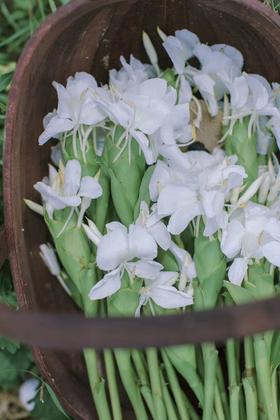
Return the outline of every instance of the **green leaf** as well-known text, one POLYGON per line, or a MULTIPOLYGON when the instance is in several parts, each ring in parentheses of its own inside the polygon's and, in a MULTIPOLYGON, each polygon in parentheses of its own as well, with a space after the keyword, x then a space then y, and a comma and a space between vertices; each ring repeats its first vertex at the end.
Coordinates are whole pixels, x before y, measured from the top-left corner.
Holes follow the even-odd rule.
POLYGON ((0 76, 0 92, 6 90, 11 82, 13 76, 13 72, 9 72, 9 73, 4 74, 0 76))
POLYGON ((60 408, 61 407, 62 411, 60 410, 54 401, 54 398, 57 403, 57 398, 54 393, 52 389, 44 383, 43 386, 45 386, 46 391, 43 395, 43 399, 40 398, 42 394, 39 391, 33 401, 35 402, 35 406, 31 414, 32 418, 36 420, 60 420, 71 419, 64 411, 59 403, 60 408))
POLYGON ((140 186, 138 201, 137 202, 134 211, 134 220, 136 220, 139 215, 141 203, 143 201, 145 201, 149 207, 151 200, 149 190, 149 186, 151 178, 155 168, 154 164, 153 166, 148 167, 148 168, 145 173, 140 186))
POLYGON ((56 395, 50 386, 46 383, 45 382, 45 386, 54 404, 60 413, 62 413, 65 418, 70 419, 70 418, 66 413, 60 403, 56 395))
MULTIPOLYGON (((256 147, 256 134, 252 134, 250 138, 248 135, 248 129, 250 118, 245 118, 241 121, 236 122, 232 131, 232 134, 227 136, 225 142, 225 146, 227 154, 235 154, 238 158, 238 163, 244 167, 248 177, 246 180, 248 187, 258 176, 258 159, 256 147)), ((225 131, 227 128, 225 126, 225 131)))
POLYGON ((0 350, 5 350, 12 354, 14 354, 19 350, 20 346, 20 345, 18 342, 8 339, 4 337, 0 337, 0 350))
POLYGON ((235 285, 228 281, 224 281, 223 284, 229 293, 231 297, 236 304, 244 304, 250 302, 254 300, 254 296, 253 295, 250 291, 240 286, 235 285))
POLYGON ((203 231, 204 227, 202 222, 200 232, 197 238, 195 238, 195 248, 194 259, 197 272, 198 282, 194 283, 195 299, 196 309, 204 309, 214 307, 215 305, 224 280, 226 276, 226 260, 220 249, 220 243, 217 237, 212 238, 208 238, 203 235, 203 231))
POLYGON ((277 331, 274 335, 271 347, 271 359, 272 369, 276 369, 277 368, 280 366, 280 333, 278 332, 277 331))

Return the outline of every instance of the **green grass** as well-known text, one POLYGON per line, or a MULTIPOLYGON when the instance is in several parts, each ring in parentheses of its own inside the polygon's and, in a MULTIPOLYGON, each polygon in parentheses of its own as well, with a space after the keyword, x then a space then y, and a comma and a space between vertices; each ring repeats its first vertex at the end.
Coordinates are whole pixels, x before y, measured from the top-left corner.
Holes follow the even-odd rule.
POLYGON ((280 0, 264 0, 264 3, 272 8, 274 11, 279 12, 280 10, 280 0))
MULTIPOLYGON (((2 153, 4 141, 4 126, 8 92, 11 79, 19 56, 25 43, 30 37, 34 31, 49 14, 55 12, 58 7, 69 2, 68 0, 0 0, 0 226, 3 222, 2 171, 2 153)), ((23 346, 0 337, 0 390, 10 391, 13 392, 22 381, 26 375, 23 370, 28 370, 36 374, 36 369, 32 360, 31 353, 23 346), (7 365, 7 369, 2 368, 7 365)), ((35 409, 31 417, 38 420, 59 420, 64 418, 61 413, 56 407, 52 397, 45 388, 44 403, 40 400, 40 396, 37 396, 35 409)), ((16 305, 16 300, 12 285, 8 266, 6 265, 0 273, 0 300, 14 306, 16 305)), ((280 11, 280 0, 264 0, 264 3, 270 6, 274 11, 280 11)))

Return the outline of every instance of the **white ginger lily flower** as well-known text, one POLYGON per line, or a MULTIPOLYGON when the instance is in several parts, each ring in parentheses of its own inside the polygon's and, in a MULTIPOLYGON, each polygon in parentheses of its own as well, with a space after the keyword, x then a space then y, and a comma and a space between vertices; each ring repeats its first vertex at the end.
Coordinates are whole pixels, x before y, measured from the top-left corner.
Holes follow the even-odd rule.
POLYGON ((144 64, 132 55, 130 57, 129 64, 122 55, 120 58, 120 61, 123 67, 118 71, 115 69, 110 70, 109 77, 110 75, 110 85, 119 92, 124 92, 130 87, 137 84, 141 83, 150 78, 155 77, 155 75, 152 65, 144 64))
POLYGON ((158 160, 150 180, 149 189, 151 199, 155 202, 158 200, 159 195, 163 188, 169 184, 181 184, 185 186, 190 186, 190 188, 197 183, 197 174, 201 172, 207 166, 215 165, 216 161, 212 154, 202 151, 191 151, 187 153, 181 152, 176 145, 175 147, 165 149, 165 153, 166 161, 158 160))
POLYGON ((146 202, 142 200, 140 208, 140 213, 135 223, 146 228, 149 234, 153 237, 156 242, 162 249, 166 251, 171 245, 171 237, 165 225, 161 220, 157 213, 156 209, 156 205, 152 206, 151 213, 148 206, 146 202))
POLYGON ((117 124, 123 127, 125 131, 122 139, 124 144, 121 147, 121 152, 126 148, 132 137, 137 141, 145 157, 147 164, 153 164, 156 159, 150 145, 148 136, 155 134, 157 130, 166 125, 166 121, 169 117, 171 111, 176 104, 176 99, 177 95, 175 89, 168 86, 166 81, 158 78, 150 79, 138 84, 131 85, 126 91, 121 93, 111 92, 110 99, 97 99, 100 105, 109 118, 117 124))
POLYGON ((167 309, 182 308, 193 304, 193 294, 191 290, 187 293, 179 290, 174 286, 178 278, 178 273, 174 272, 167 272, 161 271, 158 275, 156 279, 152 280, 145 279, 145 286, 139 290, 140 296, 139 304, 136 310, 135 314, 136 318, 140 316, 141 308, 142 306, 147 304, 151 300, 161 307, 167 309))
POLYGON ((103 236, 101 232, 99 230, 96 225, 92 220, 88 219, 87 218, 88 224, 89 225, 85 224, 82 225, 88 238, 89 239, 97 246, 98 246, 103 236))
POLYGON ((178 142, 182 146, 187 145, 193 141, 193 131, 192 126, 190 122, 190 108, 188 102, 183 104, 178 104, 170 108, 169 118, 165 121, 161 127, 157 130, 155 134, 149 136, 150 145, 153 155, 154 161, 156 161, 160 155, 164 156, 166 148, 167 149, 176 147, 178 142))
POLYGON ((19 389, 19 399, 24 408, 28 411, 31 412, 34 410, 35 406, 35 401, 33 401, 37 394, 39 389, 40 383, 39 379, 34 378, 30 378, 23 382, 19 389))
POLYGON ((65 282, 63 278, 62 272, 54 249, 50 244, 44 244, 40 245, 40 250, 39 254, 48 269, 52 275, 56 277, 60 284, 69 296, 72 296, 71 292, 65 282))
POLYGON ((59 170, 58 172, 52 165, 49 165, 49 177, 44 178, 42 182, 37 182, 34 187, 41 195, 49 216, 51 219, 54 210, 61 210, 69 207, 73 209, 73 210, 81 205, 80 219, 79 222, 81 222, 85 212, 90 205, 91 200, 100 197, 102 194, 102 188, 99 183, 95 178, 89 176, 81 177, 81 166, 78 160, 69 160, 64 168, 61 162, 59 170))
POLYGON ((59 167, 60 162, 62 161, 61 145, 62 144, 58 143, 56 145, 51 147, 51 160, 53 164, 57 167, 59 167))
POLYGON ((162 265, 154 261, 157 255, 157 246, 156 242, 153 238, 147 231, 145 227, 138 225, 131 225, 127 228, 119 222, 113 222, 106 225, 108 233, 102 237, 97 248, 96 264, 103 271, 108 272, 92 289, 90 293, 90 299, 95 300, 102 299, 116 293, 121 287, 121 280, 125 271, 127 272, 131 282, 136 277, 148 279, 152 280, 156 278, 159 272, 163 268, 162 265))
POLYGON ((212 236, 219 228, 223 228, 227 221, 227 213, 224 209, 225 204, 230 198, 231 191, 237 187, 241 186, 246 175, 243 167, 235 164, 236 160, 235 156, 225 157, 224 153, 220 151, 215 151, 212 155, 205 152, 189 152, 184 155, 188 156, 190 154, 188 161, 189 168, 185 167, 189 172, 191 182, 175 182, 167 183, 164 188, 160 191, 157 204, 158 214, 162 217, 171 216, 167 228, 171 234, 179 234, 184 231, 190 222, 198 216, 202 216, 205 224, 204 236, 212 236))
POLYGON ((200 42, 198 36, 186 29, 182 30, 178 30, 175 32, 175 36, 169 36, 164 40, 163 45, 173 64, 176 71, 178 75, 183 75, 185 68, 187 60, 193 57, 195 48, 200 42))
POLYGON ((191 286, 192 280, 197 277, 197 274, 195 264, 190 254, 185 250, 176 245, 173 241, 170 250, 171 252, 174 256, 180 269, 179 286, 179 290, 184 291, 185 291, 186 287, 190 288, 191 286))
POLYGON ((234 215, 223 231, 221 245, 221 250, 228 258, 233 260, 228 273, 229 279, 233 284, 240 285, 245 277, 249 264, 254 260, 258 261, 264 257, 272 264, 279 267, 280 265, 280 222, 274 216, 270 209, 264 206, 250 202, 243 210, 238 210, 234 215))
POLYGON ((280 113, 277 107, 273 92, 270 85, 264 77, 254 74, 248 74, 244 72, 241 76, 237 77, 230 83, 226 83, 230 94, 230 106, 224 119, 229 124, 229 128, 223 138, 227 137, 227 134, 232 132, 234 126, 237 121, 245 117, 250 117, 250 121, 248 127, 248 135, 250 136, 255 132, 257 136, 257 152, 263 155, 267 154, 272 144, 272 133, 280 145, 280 113))
MULTIPOLYGON (((280 149, 280 85, 277 83, 272 83, 272 88, 273 88, 271 97, 273 103, 276 108, 277 111, 273 112, 271 112, 272 117, 268 120, 266 128, 266 132, 268 137, 271 132, 275 138, 279 149, 280 149)), ((270 142, 267 147, 267 151, 271 143, 271 142, 270 142)))
POLYGON ((66 87, 56 82, 52 82, 58 94, 58 108, 54 112, 47 115, 44 120, 44 125, 45 131, 39 136, 39 144, 42 145, 52 138, 60 138, 61 134, 68 133, 72 131, 77 131, 81 125, 92 126, 104 121, 105 117, 94 99, 94 95, 100 88, 97 87, 97 83, 93 76, 83 72, 74 74, 76 76, 68 78, 66 87))
POLYGON ((157 75, 158 76, 159 76, 161 72, 158 63, 158 56, 155 48, 150 38, 146 32, 144 30, 142 34, 142 39, 145 50, 154 69, 157 75))
POLYGON ((220 101, 228 91, 227 84, 232 82, 237 77, 241 74, 241 70, 244 62, 243 57, 239 51, 233 47, 223 44, 219 44, 211 46, 203 44, 198 44, 194 50, 194 54, 200 62, 201 68, 198 70, 190 66, 186 70, 187 74, 191 76, 195 87, 197 87, 209 108, 209 112, 212 116, 216 116, 218 112, 218 101, 220 101))

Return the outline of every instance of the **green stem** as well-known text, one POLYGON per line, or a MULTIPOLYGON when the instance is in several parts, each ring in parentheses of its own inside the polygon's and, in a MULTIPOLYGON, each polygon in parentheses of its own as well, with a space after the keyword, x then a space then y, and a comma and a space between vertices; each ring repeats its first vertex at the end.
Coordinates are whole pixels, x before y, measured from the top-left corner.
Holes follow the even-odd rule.
POLYGON ((245 369, 244 377, 242 381, 245 397, 247 417, 253 420, 258 420, 258 406, 257 391, 255 379, 255 367, 254 352, 253 341, 252 337, 246 337, 244 340, 245 369))
POLYGON ((244 377, 242 381, 243 386, 245 395, 246 407, 247 419, 254 420, 258 420, 258 416, 257 395, 255 383, 255 382, 253 377, 244 377))
POLYGON ((137 420, 148 420, 148 418, 145 407, 143 403, 139 388, 137 384, 134 370, 131 361, 130 350, 116 349, 114 352, 116 359, 121 379, 127 394, 134 410, 135 414, 137 420))
POLYGON ((228 401, 226 389, 224 379, 223 373, 220 362, 218 362, 217 373, 217 377, 218 387, 220 394, 223 406, 223 408, 226 419, 230 418, 230 414, 228 401))
POLYGON ((200 420, 200 419, 199 415, 198 415, 190 401, 188 399, 185 393, 183 393, 183 397, 187 411, 188 411, 190 419, 193 420, 200 420))
MULTIPOLYGON (((99 362, 97 352, 93 349, 84 349, 84 355, 90 386, 97 412, 100 420, 111 420, 111 415, 107 399, 106 391, 105 386, 105 381, 102 377, 100 373, 99 362)), ((92 286, 92 278, 90 270, 84 277, 81 283, 81 287, 83 302, 85 316, 88 318, 96 316, 98 312, 98 306, 96 302, 91 302, 88 297, 89 291, 92 286)), ((94 270, 92 274, 96 274, 94 270)))
POLYGON ((152 392, 151 392, 149 380, 145 364, 145 360, 142 353, 138 350, 133 349, 131 352, 132 356, 132 359, 137 372, 140 383, 140 390, 143 397, 146 403, 153 418, 155 420, 154 406, 152 392))
MULTIPOLYGON (((186 381, 194 393, 201 407, 203 407, 204 402, 203 385, 195 367, 186 361, 178 359, 170 349, 171 348, 166 348, 165 350, 168 357, 172 364, 179 373, 186 381)), ((186 353, 191 346, 185 346, 186 353)), ((203 365, 203 359, 202 362, 203 365)))
POLYGON ((113 356, 111 350, 106 349, 108 350, 104 350, 104 357, 106 373, 106 376, 108 384, 110 397, 113 416, 113 420, 121 420, 122 418, 122 414, 119 396, 118 387, 116 380, 116 375, 114 361, 113 356))
POLYGON ((169 359, 164 350, 161 350, 161 353, 168 379, 173 395, 180 417, 181 420, 189 420, 190 418, 186 409, 185 403, 183 397, 183 393, 180 386, 177 376, 173 367, 169 359))
POLYGON ((246 376, 253 376, 255 368, 254 351, 253 345, 253 341, 252 337, 246 337, 244 340, 244 344, 245 362, 245 372, 246 376))
POLYGON ((111 416, 107 400, 105 387, 105 383, 104 379, 100 377, 100 373, 99 372, 97 354, 95 350, 89 349, 84 349, 84 356, 91 390, 98 416, 100 420, 111 420, 111 416))
POLYGON ((235 342, 233 339, 229 339, 226 344, 227 364, 228 375, 229 381, 229 391, 230 413, 230 420, 239 420, 239 394, 240 388, 237 382, 236 375, 236 363, 235 342))
POLYGON ((266 343, 263 335, 258 335, 254 337, 254 347, 256 363, 256 371, 262 396, 263 396, 264 410, 266 415, 269 420, 279 420, 278 412, 277 407, 273 398, 272 384, 270 368, 270 360, 268 356, 268 351, 266 343))
POLYGON ((160 376, 162 389, 163 396, 166 408, 167 416, 168 420, 179 420, 178 416, 175 409, 174 404, 170 395, 167 385, 164 380, 163 374, 164 373, 160 372, 160 376))
POLYGON ((155 348, 148 348, 146 351, 148 366, 149 374, 150 378, 153 397, 155 410, 155 416, 157 420, 167 420, 166 413, 165 406, 164 406, 161 382, 159 365, 157 351, 155 348))
POLYGON ((275 368, 272 373, 272 384, 273 398, 275 402, 278 411, 279 402, 278 399, 279 392, 277 376, 277 369, 275 368))
POLYGON ((218 353, 213 343, 207 343, 202 345, 203 356, 204 362, 204 396, 203 415, 202 420, 212 420, 214 415, 214 401, 216 380, 217 368, 218 357, 218 353))
POLYGON ((216 418, 217 416, 217 420, 226 420, 225 417, 224 413, 223 408, 221 397, 218 386, 218 385, 216 382, 215 391, 214 399, 216 418))

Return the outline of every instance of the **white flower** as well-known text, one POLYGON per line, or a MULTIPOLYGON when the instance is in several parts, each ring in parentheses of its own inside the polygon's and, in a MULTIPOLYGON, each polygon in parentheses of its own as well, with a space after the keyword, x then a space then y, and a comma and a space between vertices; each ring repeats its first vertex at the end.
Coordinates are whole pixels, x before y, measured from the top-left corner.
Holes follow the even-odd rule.
MULTIPOLYGON (((164 185, 159 191, 157 207, 158 214, 162 217, 171 216, 167 227, 170 233, 175 234, 179 234, 184 231, 190 222, 198 216, 203 216, 205 227, 204 236, 212 236, 219 228, 223 228, 227 221, 227 213, 224 209, 225 202, 230 199, 231 191, 241 186, 246 175, 244 169, 240 165, 235 165, 236 157, 226 157, 222 151, 215 150, 211 155, 205 152, 189 152, 185 153, 185 170, 188 175, 188 179, 183 177, 178 181, 170 176, 163 164, 159 170, 164 173, 165 178, 164 185)), ((156 176, 150 180, 154 185, 150 189, 154 190, 156 176)))
POLYGON ((264 257, 273 265, 280 266, 280 222, 274 216, 271 210, 264 206, 250 202, 243 210, 239 210, 231 216, 232 218, 223 231, 221 245, 222 252, 230 259, 234 259, 229 271, 229 280, 233 283, 239 285, 241 284, 247 271, 248 265, 252 260, 258 261, 264 257))
POLYGON ((135 316, 140 316, 141 307, 147 303, 150 299, 154 301, 159 306, 166 309, 179 308, 187 306, 193 304, 193 296, 192 292, 187 293, 177 290, 174 286, 178 278, 178 273, 174 272, 165 272, 163 271, 157 274, 159 275, 153 280, 145 280, 145 286, 140 289, 140 299, 139 304, 135 313, 135 316))
MULTIPOLYGON (((165 162, 161 160, 158 160, 155 166, 155 168, 151 177, 149 187, 149 191, 152 201, 157 201, 160 193, 165 186, 171 183, 182 182, 186 182, 185 179, 187 179, 183 171, 180 171, 173 168, 165 162)), ((185 160, 184 162, 184 169, 185 167, 185 160)))
POLYGON ((258 153, 266 155, 272 143, 272 133, 280 145, 280 113, 277 107, 278 102, 275 98, 270 85, 264 77, 254 74, 248 74, 243 72, 241 76, 237 77, 231 82, 225 82, 230 94, 230 107, 228 115, 225 116, 225 122, 229 122, 229 128, 224 137, 225 138, 227 134, 232 132, 234 126, 237 121, 245 117, 250 117, 248 128, 248 135, 250 136, 255 132, 257 136, 257 149, 258 153))
POLYGON ((199 38, 195 34, 185 29, 181 30, 175 31, 175 36, 168 36, 163 43, 163 46, 167 52, 176 70, 177 74, 181 75, 184 73, 186 62, 193 56, 194 50, 197 44, 199 44, 199 38))
POLYGON ((50 244, 43 244, 41 245, 40 246, 40 255, 42 259, 52 275, 57 276, 59 276, 61 271, 55 252, 53 248, 50 244))
POLYGON ((216 116, 218 113, 218 103, 215 94, 215 82, 209 75, 201 73, 199 73, 194 75, 193 80, 195 85, 198 89, 206 104, 212 117, 216 116))
POLYGON ((160 264, 154 261, 157 255, 157 245, 154 239, 147 231, 145 227, 138 225, 130 225, 128 229, 119 222, 114 222, 106 225, 108 233, 101 238, 97 250, 96 262, 98 267, 103 271, 108 272, 93 288, 90 293, 90 298, 93 300, 102 299, 111 295, 118 291, 121 287, 121 280, 124 272, 127 272, 131 281, 136 277, 148 279, 154 279, 162 268, 160 264))
POLYGON ((44 125, 45 131, 39 136, 39 144, 42 145, 52 138, 59 138, 61 134, 67 133, 73 130, 78 130, 80 125, 87 125, 92 126, 104 120, 104 115, 99 108, 94 99, 94 94, 98 89, 96 81, 92 75, 83 72, 79 72, 73 77, 68 78, 66 87, 56 82, 52 82, 58 94, 58 106, 57 110, 50 114, 48 114, 44 120, 44 125))
POLYGON ((42 182, 37 182, 34 187, 41 195, 47 211, 51 218, 54 210, 61 210, 68 207, 73 208, 77 208, 82 204, 83 215, 86 210, 89 206, 92 199, 96 199, 102 195, 102 188, 95 178, 89 176, 81 177, 81 166, 78 160, 69 160, 65 167, 61 164, 58 172, 52 165, 49 165, 49 178, 44 178, 42 182))
POLYGON ((114 123, 121 126, 126 130, 123 136, 124 145, 120 149, 124 149, 129 143, 132 137, 137 141, 145 157, 147 164, 151 164, 155 162, 155 157, 149 143, 149 137, 166 124, 172 109, 176 104, 176 100, 177 96, 176 92, 173 88, 168 86, 166 80, 157 78, 146 80, 141 83, 130 85, 126 91, 121 93, 111 92, 107 99, 98 98, 98 102, 103 110, 114 123))
POLYGON ((124 92, 130 87, 136 84, 136 85, 155 76, 152 66, 147 64, 142 63, 131 54, 129 64, 122 55, 120 58, 120 61, 123 67, 118 71, 115 69, 110 70, 109 74, 110 78, 110 85, 119 92, 124 92))
POLYGON ((180 269, 179 290, 184 291, 187 285, 190 285, 193 279, 197 277, 196 268, 194 262, 192 259, 191 255, 185 250, 176 245, 173 241, 170 250, 171 252, 174 256, 180 269))
POLYGON ((213 117, 217 115, 218 111, 218 101, 220 101, 228 91, 228 84, 241 74, 241 70, 243 65, 243 58, 240 52, 233 47, 223 44, 219 44, 211 46, 203 44, 197 44, 193 53, 200 62, 201 67, 199 70, 189 65, 186 70, 187 75, 191 77, 194 85, 199 91, 206 103, 209 109, 209 112, 213 117))
POLYGON ((232 82, 236 77, 240 76, 243 65, 243 58, 241 53, 233 47, 223 44, 219 44, 211 46, 203 44, 198 44, 195 49, 194 54, 200 62, 201 66, 200 73, 209 76, 214 82, 215 97, 218 101, 223 98, 225 93, 228 91, 225 82, 232 82))
POLYGON ((160 73, 160 69, 158 63, 158 56, 153 44, 150 38, 146 32, 144 31, 143 30, 142 36, 143 44, 146 52, 152 65, 155 70, 157 75, 161 74, 160 73))
POLYGON ((30 412, 33 411, 33 410, 35 406, 35 402, 31 401, 36 397, 40 383, 38 379, 32 378, 28 379, 20 386, 19 391, 19 399, 21 403, 26 410, 30 412))
POLYGON ((40 245, 40 250, 39 254, 51 274, 57 278, 60 284, 69 296, 71 296, 71 292, 65 282, 63 278, 63 276, 61 270, 54 248, 49 244, 44 244, 40 245))
POLYGON ((102 240, 102 235, 101 233, 93 221, 89 219, 87 219, 89 225, 83 224, 83 227, 88 238, 97 246, 99 245, 101 238, 102 240))
POLYGON ((145 201, 141 201, 140 212, 138 219, 136 221, 136 225, 139 225, 145 227, 149 233, 154 239, 159 246, 166 251, 171 245, 171 237, 164 223, 159 219, 161 219, 158 215, 156 211, 156 206, 153 206, 150 213, 149 207, 145 201))
POLYGON ((57 145, 51 147, 51 160, 53 164, 57 167, 59 167, 60 160, 61 161, 62 161, 61 144, 59 143, 57 143, 57 145))

